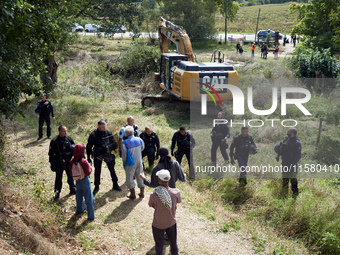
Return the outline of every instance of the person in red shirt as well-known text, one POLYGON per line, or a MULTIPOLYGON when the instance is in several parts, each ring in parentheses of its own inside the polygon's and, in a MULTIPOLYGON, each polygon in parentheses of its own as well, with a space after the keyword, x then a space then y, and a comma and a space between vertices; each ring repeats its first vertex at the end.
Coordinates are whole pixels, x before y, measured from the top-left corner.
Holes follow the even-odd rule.
POLYGON ((154 241, 155 239, 155 247, 156 255, 163 255, 164 237, 164 231, 167 235, 170 243, 171 255, 178 255, 177 234, 176 215, 177 203, 181 202, 180 190, 176 188, 170 188, 168 184, 171 177, 169 170, 161 170, 156 173, 157 178, 160 185, 150 194, 149 202, 149 206, 155 208, 152 226, 154 241))
POLYGON ((85 210, 84 199, 85 199, 88 216, 88 220, 91 221, 95 219, 94 210, 94 199, 92 191, 91 184, 89 176, 91 173, 93 171, 85 157, 85 146, 82 144, 76 144, 73 153, 73 157, 70 162, 69 167, 70 174, 72 175, 72 170, 73 164, 80 164, 83 170, 85 175, 82 179, 76 180, 76 214, 81 214, 85 210))

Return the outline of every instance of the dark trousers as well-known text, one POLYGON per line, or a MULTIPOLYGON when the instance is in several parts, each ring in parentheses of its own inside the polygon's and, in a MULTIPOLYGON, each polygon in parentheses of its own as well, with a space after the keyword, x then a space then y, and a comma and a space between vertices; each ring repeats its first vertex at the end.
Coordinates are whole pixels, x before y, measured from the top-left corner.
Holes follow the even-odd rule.
POLYGON ((164 233, 165 231, 169 239, 170 245, 171 255, 176 255, 178 254, 177 237, 177 227, 175 223, 174 225, 166 229, 159 229, 152 226, 153 235, 155 242, 155 247, 156 255, 163 255, 164 237, 164 233))
POLYGON ((73 178, 70 173, 69 170, 69 161, 66 162, 68 163, 64 163, 56 166, 56 170, 55 187, 55 193, 58 198, 62 188, 62 182, 64 169, 67 175, 67 182, 69 186, 70 192, 74 192, 75 190, 75 186, 73 178))
POLYGON ((154 164, 155 156, 155 149, 151 147, 147 148, 145 148, 142 152, 142 157, 143 157, 147 156, 149 165, 150 166, 154 164))
MULTIPOLYGON (((94 185, 99 187, 100 183, 101 169, 102 165, 102 161, 98 159, 95 156, 94 161, 94 169, 95 167, 94 174, 94 185)), ((115 164, 115 160, 113 160, 109 162, 106 162, 108 168, 110 172, 111 177, 113 184, 116 184, 118 182, 118 178, 115 172, 115 168, 114 170, 115 164)))
POLYGON ((240 175, 239 180, 243 179, 247 177, 246 166, 247 168, 248 159, 249 155, 238 155, 236 159, 237 159, 240 170, 240 175))
POLYGON ((193 163, 193 158, 192 151, 190 150, 186 151, 182 150, 178 150, 177 153, 176 159, 180 165, 182 160, 182 159, 184 155, 186 156, 189 166, 189 171, 190 179, 194 179, 195 177, 195 173, 193 163))
POLYGON ((289 194, 288 193, 288 188, 289 182, 289 180, 291 184, 291 188, 293 192, 293 195, 298 195, 299 193, 297 175, 298 167, 297 163, 296 165, 288 164, 282 164, 283 171, 282 172, 282 190, 285 195, 289 194), (288 169, 286 170, 290 169, 291 170, 286 172, 284 171, 285 169, 284 168, 288 169))
POLYGON ((225 161, 228 161, 229 159, 227 152, 228 144, 226 142, 220 141, 212 141, 211 154, 211 161, 214 163, 216 163, 216 155, 218 147, 220 147, 220 150, 223 157, 225 161))
POLYGON ((39 137, 42 138, 43 136, 43 126, 44 122, 46 122, 47 128, 47 136, 50 137, 51 135, 50 119, 50 115, 46 116, 41 115, 40 117, 39 115, 39 137))

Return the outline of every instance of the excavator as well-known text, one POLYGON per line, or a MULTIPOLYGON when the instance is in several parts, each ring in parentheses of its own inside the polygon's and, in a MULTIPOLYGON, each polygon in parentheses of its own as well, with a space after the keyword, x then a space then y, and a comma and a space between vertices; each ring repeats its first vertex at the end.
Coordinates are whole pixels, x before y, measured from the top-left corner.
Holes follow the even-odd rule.
POLYGON ((209 94, 211 97, 206 97, 208 102, 229 100, 233 99, 230 90, 214 88, 218 83, 226 83, 238 86, 238 74, 232 65, 224 64, 224 54, 215 50, 214 55, 214 62, 201 63, 197 63, 192 48, 189 36, 183 28, 172 23, 160 16, 158 31, 159 35, 161 55, 160 62, 160 72, 152 74, 154 81, 159 83, 159 85, 163 90, 161 95, 147 95, 142 98, 142 106, 149 106, 156 101, 161 101, 165 98, 175 101, 199 101, 202 94, 209 94), (169 41, 176 45, 176 53, 168 53, 168 45, 169 41), (217 52, 219 57, 215 56, 217 52), (218 93, 210 93, 213 91, 218 93))

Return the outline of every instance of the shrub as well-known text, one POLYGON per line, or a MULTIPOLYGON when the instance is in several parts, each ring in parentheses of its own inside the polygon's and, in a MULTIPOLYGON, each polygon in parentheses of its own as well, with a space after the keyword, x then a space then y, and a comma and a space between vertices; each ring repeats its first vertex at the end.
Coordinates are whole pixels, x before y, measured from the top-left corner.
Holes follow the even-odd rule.
POLYGON ((143 77, 150 72, 158 70, 158 65, 157 60, 159 57, 159 49, 154 46, 150 46, 146 45, 143 41, 136 40, 136 41, 132 43, 131 47, 121 55, 120 64, 119 62, 121 73, 127 78, 131 76, 134 76, 138 78, 142 78, 143 77))
POLYGON ((317 160, 324 163, 329 165, 338 164, 340 159, 340 149, 339 151, 340 145, 340 140, 335 137, 327 136, 322 136, 321 139, 320 143, 317 150, 316 155, 317 160))
POLYGON ((320 244, 321 248, 320 249, 322 254, 339 254, 340 252, 340 241, 337 237, 337 236, 332 233, 327 232, 323 234, 321 240, 320 239, 320 244))
POLYGON ((298 77, 303 78, 335 78, 339 76, 340 67, 340 63, 336 58, 332 56, 329 49, 321 50, 317 48, 313 49, 314 48, 308 48, 303 45, 296 47, 295 51, 290 61, 291 66, 295 69, 295 73, 298 77))

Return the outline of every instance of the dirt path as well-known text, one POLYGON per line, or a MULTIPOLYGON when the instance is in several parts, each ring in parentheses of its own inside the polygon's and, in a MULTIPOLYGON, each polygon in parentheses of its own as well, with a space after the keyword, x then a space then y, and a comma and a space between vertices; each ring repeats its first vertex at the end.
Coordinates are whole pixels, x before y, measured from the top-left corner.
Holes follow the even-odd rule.
MULTIPOLYGON (((119 183, 124 190, 120 192, 111 190, 112 184, 109 178, 109 172, 105 165, 102 171, 102 182, 100 189, 95 198, 95 212, 96 218, 94 222, 88 223, 84 214, 79 220, 74 218, 75 206, 75 197, 69 197, 65 173, 64 177, 60 203, 67 212, 66 219, 67 223, 63 228, 69 235, 74 237, 83 245, 76 250, 68 248, 69 244, 65 244, 65 250, 74 254, 85 250, 92 254, 154 254, 154 243, 151 228, 153 209, 148 206, 149 194, 153 191, 147 187, 145 199, 128 200, 125 196, 128 190, 125 184, 125 176, 120 159, 117 159, 116 166, 119 183)), ((179 204, 177 212, 178 242, 180 254, 254 254, 251 236, 242 230, 225 233, 218 231, 218 222, 210 220, 194 211, 187 201, 188 196, 198 196, 189 184, 181 184, 182 194, 182 204, 179 204)), ((36 170, 35 178, 43 178, 48 194, 53 195, 54 174, 49 169, 48 158, 47 154, 50 140, 44 139, 38 142, 36 140, 36 130, 28 130, 18 125, 15 133, 11 127, 15 123, 11 123, 7 128, 9 135, 9 148, 7 152, 14 155, 16 165, 27 172, 31 169, 36 170)), ((32 182, 33 177, 28 175, 28 185, 33 186, 32 182)), ((170 247, 166 244, 166 254, 169 254, 170 247)), ((94 177, 92 173, 91 178, 92 185, 94 177)))

